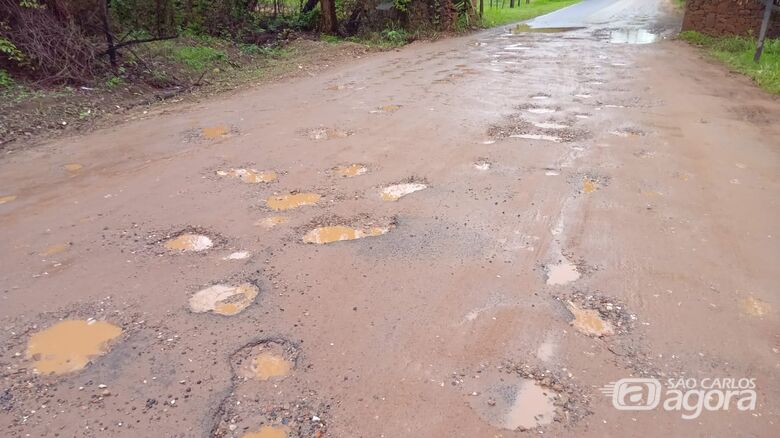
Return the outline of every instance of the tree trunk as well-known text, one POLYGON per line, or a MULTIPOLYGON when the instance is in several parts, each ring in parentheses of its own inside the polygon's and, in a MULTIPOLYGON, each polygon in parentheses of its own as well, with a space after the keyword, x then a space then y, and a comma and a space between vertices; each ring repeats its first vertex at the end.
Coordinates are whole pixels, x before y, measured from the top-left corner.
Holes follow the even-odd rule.
POLYGON ((108 7, 109 0, 100 0, 101 14, 101 19, 105 36, 106 37, 107 49, 106 53, 108 54, 111 65, 115 71, 117 67, 117 54, 113 35, 111 31, 108 7))
POLYGON ((307 0, 307 1, 300 12, 305 13, 312 11, 316 6, 319 1, 320 0, 307 0))
POLYGON ((335 0, 320 0, 321 10, 321 27, 322 32, 329 34, 336 34, 338 29, 335 5, 335 0))

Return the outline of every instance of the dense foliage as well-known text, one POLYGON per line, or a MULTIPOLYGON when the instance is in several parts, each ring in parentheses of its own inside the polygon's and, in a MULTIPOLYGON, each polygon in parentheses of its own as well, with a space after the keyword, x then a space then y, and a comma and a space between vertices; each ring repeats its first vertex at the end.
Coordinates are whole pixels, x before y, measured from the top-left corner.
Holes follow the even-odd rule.
POLYGON ((21 76, 51 83, 79 83, 116 68, 123 53, 142 43, 178 37, 182 35, 218 37, 240 44, 268 45, 292 32, 321 32, 344 36, 354 35, 363 32, 386 32, 392 36, 405 38, 409 31, 435 31, 451 29, 465 23, 474 11, 471 0, 0 0, 0 77, 21 76))

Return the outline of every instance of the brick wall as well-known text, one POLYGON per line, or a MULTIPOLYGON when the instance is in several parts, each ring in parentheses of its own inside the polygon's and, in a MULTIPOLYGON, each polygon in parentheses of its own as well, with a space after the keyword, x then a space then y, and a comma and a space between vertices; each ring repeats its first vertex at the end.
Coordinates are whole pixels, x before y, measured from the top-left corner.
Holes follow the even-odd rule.
MULTIPOLYGON (((758 35, 765 5, 756 0, 687 0, 682 30, 693 30, 712 35, 736 34, 741 35, 758 35)), ((780 10, 772 13, 768 36, 773 37, 780 37, 780 10)), ((780 4, 780 0, 775 0, 775 4, 780 4)))

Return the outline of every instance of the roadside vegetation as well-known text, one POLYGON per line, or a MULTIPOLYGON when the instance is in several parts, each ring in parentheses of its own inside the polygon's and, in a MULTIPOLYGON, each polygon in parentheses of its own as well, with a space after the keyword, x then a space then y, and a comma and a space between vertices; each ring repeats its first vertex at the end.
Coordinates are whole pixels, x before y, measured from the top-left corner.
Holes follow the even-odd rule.
POLYGON ((479 0, 0 0, 0 149, 13 140, 32 136, 39 132, 77 128, 97 121, 103 114, 122 113, 133 107, 233 89, 245 83, 316 71, 320 67, 374 50, 387 50, 422 39, 525 20, 573 4, 579 0, 483 0, 484 18, 479 18, 479 0))
POLYGON ((687 31, 680 34, 681 39, 706 50, 708 54, 724 63, 734 70, 748 76, 755 81, 757 85, 771 93, 780 94, 780 38, 774 39, 766 39, 763 54, 759 63, 754 63, 753 58, 756 48, 756 39, 752 37, 729 36, 715 37, 692 31, 687 31))
POLYGON ((485 27, 492 27, 527 20, 572 5, 582 0, 531 0, 485 0, 482 24, 485 27))

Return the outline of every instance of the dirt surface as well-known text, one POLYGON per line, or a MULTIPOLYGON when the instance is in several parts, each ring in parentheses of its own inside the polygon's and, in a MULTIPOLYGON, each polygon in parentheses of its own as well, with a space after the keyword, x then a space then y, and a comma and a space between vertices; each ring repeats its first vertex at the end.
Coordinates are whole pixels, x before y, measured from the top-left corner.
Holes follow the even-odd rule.
POLYGON ((5 152, 28 147, 65 135, 84 134, 93 130, 111 126, 168 108, 211 98, 215 96, 243 90, 248 85, 258 85, 297 77, 310 77, 346 61, 367 56, 380 49, 349 42, 335 44, 309 39, 310 35, 303 35, 300 39, 294 40, 284 46, 284 56, 258 59, 231 54, 238 62, 231 60, 230 71, 177 72, 178 83, 149 84, 140 80, 108 89, 104 86, 90 87, 85 86, 19 91, 0 98, 0 151, 5 152), (191 79, 184 75, 194 75, 191 79))
MULTIPOLYGON (((610 43, 608 25, 587 22, 580 30, 512 33, 505 28, 376 55, 322 73, 158 113, 111 128, 6 155, 0 164, 1 385, 0 428, 7 437, 271 436, 332 437, 635 436, 775 436, 780 420, 780 319, 778 315, 780 184, 780 102, 682 44, 662 39, 651 44, 610 43), (625 378, 755 378, 755 410, 705 411, 692 420, 660 407, 645 411, 617 410, 600 389, 612 382, 625 378), (91 360, 81 369, 62 374, 38 374, 41 361, 80 365, 67 357, 67 343, 56 344, 61 319, 89 321, 76 325, 96 342, 79 347, 91 360), (273 181, 231 177, 230 168, 277 173, 273 181), (317 194, 296 208, 274 209, 273 199, 299 200, 299 194, 317 194), (334 170, 354 164, 366 169, 348 177, 334 170), (58 347, 47 357, 47 345, 28 345, 44 338, 58 347), (167 243, 186 234, 194 236, 188 244, 167 243), (113 331, 106 335, 90 317, 113 331), (321 226, 316 239, 303 237, 321 226)), ((636 9, 615 2, 609 25, 670 30, 680 21, 661 7, 636 9)))

